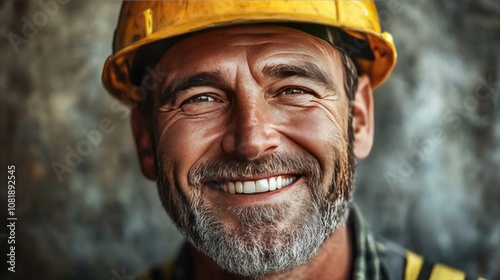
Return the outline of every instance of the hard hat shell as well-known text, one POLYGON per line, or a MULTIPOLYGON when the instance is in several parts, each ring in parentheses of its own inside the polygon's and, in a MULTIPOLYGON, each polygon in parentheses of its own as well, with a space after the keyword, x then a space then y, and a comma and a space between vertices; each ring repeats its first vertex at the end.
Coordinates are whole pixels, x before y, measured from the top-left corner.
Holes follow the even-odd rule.
POLYGON ((134 57, 140 48, 161 40, 209 28, 247 23, 265 22, 272 23, 302 23, 323 25, 338 28, 355 37, 364 40, 368 44, 348 46, 354 54, 362 48, 370 48, 373 55, 373 59, 354 58, 360 71, 370 76, 372 87, 375 88, 382 84, 390 74, 396 62, 397 54, 391 35, 386 32, 382 33, 376 8, 373 0, 310 0, 306 1, 288 0, 274 0, 268 1, 246 0, 221 1, 215 0, 176 0, 144 1, 123 1, 113 44, 113 54, 106 60, 102 75, 102 80, 106 89, 116 97, 127 102, 137 102, 140 98, 140 91, 134 90, 136 86, 130 79, 134 57))

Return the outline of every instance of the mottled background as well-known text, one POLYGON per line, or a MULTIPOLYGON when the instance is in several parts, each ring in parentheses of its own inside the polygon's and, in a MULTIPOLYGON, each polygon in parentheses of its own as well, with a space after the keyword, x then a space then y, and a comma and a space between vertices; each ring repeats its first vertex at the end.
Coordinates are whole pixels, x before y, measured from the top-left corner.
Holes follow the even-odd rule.
MULTIPOLYGON (((108 0, 70 0, 44 21, 43 10, 35 0, 0 0, 0 19, 1 205, 1 220, 5 222, 6 194, 6 165, 16 164, 17 190, 17 279, 127 279, 172 256, 182 239, 161 207, 154 185, 142 178, 137 162, 126 111, 111 109, 113 101, 105 92, 100 83, 101 65, 110 52, 111 38, 121 2, 108 0), (82 131, 93 131, 103 119, 108 119, 113 129, 73 168, 58 179, 51 165, 55 162, 65 163, 68 151, 76 149, 86 138, 82 131), (13 45, 7 34, 30 37, 13 45), (35 30, 23 27, 34 20, 41 26, 35 30)), ((496 0, 422 0, 410 1, 387 0, 378 2, 383 27, 393 33, 399 52, 399 62, 390 81, 376 92, 376 140, 372 155, 359 165, 357 200, 374 231, 434 260, 494 279, 500 279, 500 74, 500 2, 496 0)), ((5 259, 6 229, 3 225, 0 229, 1 253, 5 259)), ((2 274, 6 271, 2 260, 2 274)))

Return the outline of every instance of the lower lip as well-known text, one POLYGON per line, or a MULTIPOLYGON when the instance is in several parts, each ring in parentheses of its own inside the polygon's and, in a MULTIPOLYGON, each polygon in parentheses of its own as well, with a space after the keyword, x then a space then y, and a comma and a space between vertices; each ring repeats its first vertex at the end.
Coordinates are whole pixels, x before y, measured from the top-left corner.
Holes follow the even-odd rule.
POLYGON ((290 184, 285 187, 273 191, 269 191, 260 193, 248 194, 232 194, 222 191, 207 186, 203 189, 205 189, 205 194, 210 200, 217 201, 228 206, 246 206, 265 203, 270 203, 277 202, 287 196, 287 193, 300 183, 302 180, 302 176, 290 184))

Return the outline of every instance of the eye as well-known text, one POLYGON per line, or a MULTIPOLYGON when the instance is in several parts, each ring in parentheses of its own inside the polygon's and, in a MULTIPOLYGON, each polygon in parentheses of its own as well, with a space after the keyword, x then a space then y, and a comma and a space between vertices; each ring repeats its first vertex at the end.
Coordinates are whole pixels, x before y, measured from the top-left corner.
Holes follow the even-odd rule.
POLYGON ((291 95, 308 94, 313 94, 312 91, 303 88, 297 87, 287 87, 285 88, 284 88, 279 91, 278 92, 279 95, 291 95))
POLYGON ((278 104, 289 106, 305 106, 316 99, 320 98, 317 92, 308 88, 295 85, 290 85, 281 88, 275 92, 274 99, 272 100, 278 104))
POLYGON ((225 107, 225 103, 223 99, 215 94, 207 93, 203 93, 190 97, 180 104, 180 108, 185 115, 192 116, 200 115, 217 111, 219 111, 225 107))
POLYGON ((193 103, 214 102, 221 102, 219 101, 218 101, 212 97, 207 95, 198 95, 193 97, 192 97, 183 102, 182 105, 193 103))

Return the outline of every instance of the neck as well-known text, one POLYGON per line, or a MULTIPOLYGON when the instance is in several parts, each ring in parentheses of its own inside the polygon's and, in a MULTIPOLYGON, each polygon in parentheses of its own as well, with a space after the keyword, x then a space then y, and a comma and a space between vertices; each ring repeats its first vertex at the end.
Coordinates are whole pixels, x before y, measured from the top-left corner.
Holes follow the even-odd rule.
MULTIPOLYGON (((321 246, 316 255, 305 263, 292 269, 278 273, 263 276, 257 279, 267 280, 290 279, 315 279, 344 280, 349 279, 352 273, 353 254, 353 250, 347 226, 345 224, 333 232, 330 236, 321 246)), ((191 248, 191 252, 194 264, 194 278, 198 280, 205 279, 210 274, 210 279, 219 280, 227 280, 252 279, 231 274, 219 268, 209 257, 193 248, 191 248)))

